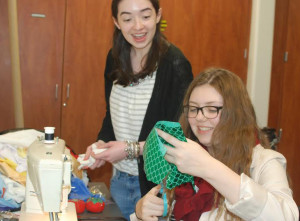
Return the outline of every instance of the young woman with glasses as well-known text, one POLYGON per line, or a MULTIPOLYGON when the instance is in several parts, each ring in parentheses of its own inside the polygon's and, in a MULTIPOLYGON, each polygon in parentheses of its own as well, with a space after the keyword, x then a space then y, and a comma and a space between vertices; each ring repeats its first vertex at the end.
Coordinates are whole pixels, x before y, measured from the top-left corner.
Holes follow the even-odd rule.
POLYGON ((115 28, 113 38, 113 46, 107 56, 105 72, 106 115, 103 121, 101 129, 98 135, 98 141, 87 148, 85 160, 92 156, 97 160, 90 168, 94 169, 101 166, 107 161, 113 164, 114 170, 110 185, 110 189, 112 196, 127 219, 134 210, 136 202, 155 185, 147 180, 143 168, 143 159, 141 155, 143 151, 143 144, 151 130, 157 121, 164 120, 174 121, 178 119, 180 112, 179 107, 182 102, 185 91, 193 78, 191 66, 189 62, 178 48, 166 40, 160 30, 160 22, 162 14, 162 10, 159 5, 159 0, 112 0, 111 9, 115 28), (96 155, 93 151, 93 147, 100 149, 107 148, 107 150, 96 155))
MULTIPOLYGON (((254 110, 243 82, 238 76, 224 69, 210 68, 199 74, 190 85, 184 99, 184 112, 180 119, 183 130, 187 138, 187 142, 183 142, 158 129, 158 135, 174 146, 174 148, 165 145, 167 149, 165 160, 176 165, 179 171, 194 176, 195 187, 190 182, 175 188, 175 204, 172 214, 177 220, 212 220, 298 220, 299 214, 297 206, 293 199, 286 172, 286 160, 283 155, 270 149, 267 139, 257 124, 254 110)), ((160 190, 160 186, 155 187, 136 204, 136 213, 131 215, 132 220, 158 220, 157 216, 162 216, 164 209, 164 201, 156 195, 160 190)))

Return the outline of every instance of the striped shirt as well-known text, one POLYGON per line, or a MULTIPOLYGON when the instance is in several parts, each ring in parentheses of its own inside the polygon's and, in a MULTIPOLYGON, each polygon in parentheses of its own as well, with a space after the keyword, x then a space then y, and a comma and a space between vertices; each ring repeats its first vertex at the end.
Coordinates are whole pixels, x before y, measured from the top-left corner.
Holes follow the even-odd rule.
MULTIPOLYGON (((152 76, 147 77, 138 84, 137 85, 124 87, 121 85, 115 84, 113 85, 110 97, 110 108, 112 123, 114 131, 115 136, 117 141, 123 141, 127 140, 134 141, 138 141, 145 115, 153 91, 156 75, 156 70, 152 76)), ((132 160, 127 160, 125 159, 113 164, 115 168, 123 172, 125 172, 138 177, 138 167, 136 159, 132 160)))

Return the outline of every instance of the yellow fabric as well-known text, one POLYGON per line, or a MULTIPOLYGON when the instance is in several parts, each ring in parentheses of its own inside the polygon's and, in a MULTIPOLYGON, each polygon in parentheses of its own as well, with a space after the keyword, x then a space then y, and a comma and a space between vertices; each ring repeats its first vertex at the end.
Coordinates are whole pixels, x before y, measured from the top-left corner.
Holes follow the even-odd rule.
POLYGON ((27 154, 27 149, 29 148, 23 147, 19 147, 17 150, 19 156, 23 158, 26 158, 27 154))
POLYGON ((26 185, 26 172, 19 173, 9 165, 1 159, 0 160, 0 172, 5 176, 6 176, 11 179, 17 182, 18 182, 24 186, 26 185))
POLYGON ((16 170, 17 164, 11 160, 7 158, 0 158, 0 162, 4 162, 10 167, 15 170, 16 170))

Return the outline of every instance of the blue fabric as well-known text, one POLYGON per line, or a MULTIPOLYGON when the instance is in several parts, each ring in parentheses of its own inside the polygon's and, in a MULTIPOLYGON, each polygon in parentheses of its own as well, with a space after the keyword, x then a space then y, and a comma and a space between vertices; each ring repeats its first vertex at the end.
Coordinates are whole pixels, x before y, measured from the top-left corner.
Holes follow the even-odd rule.
POLYGON ((20 208, 20 204, 17 203, 17 202, 8 196, 10 195, 6 193, 7 188, 6 185, 0 175, 0 207, 7 208, 12 208, 12 209, 16 208, 20 208))
POLYGON ((71 184, 72 188, 70 193, 68 197, 70 199, 80 199, 84 201, 87 201, 91 196, 91 194, 84 182, 80 179, 73 176, 72 176, 71 180, 71 184))
POLYGON ((90 197, 96 198, 100 198, 101 200, 105 202, 105 198, 104 197, 99 195, 100 194, 92 194, 89 190, 88 188, 82 180, 73 176, 71 178, 71 184, 72 188, 70 193, 68 197, 70 199, 80 199, 86 202, 90 197))
POLYGON ((163 202, 164 202, 164 206, 163 217, 166 217, 167 215, 168 209, 167 211, 168 206, 167 202, 166 193, 164 191, 164 186, 162 182, 161 185, 160 194, 162 194, 163 202))
POLYGON ((137 202, 141 197, 140 189, 139 180, 138 176, 133 176, 121 171, 117 170, 116 169, 116 174, 112 177, 110 185, 110 190, 112 197, 116 203, 119 207, 124 217, 128 220, 130 220, 129 218, 130 214, 134 213, 135 209, 135 206, 137 202))
POLYGON ((20 208, 15 208, 3 206, 0 206, 0 211, 6 211, 13 212, 20 211, 20 208))

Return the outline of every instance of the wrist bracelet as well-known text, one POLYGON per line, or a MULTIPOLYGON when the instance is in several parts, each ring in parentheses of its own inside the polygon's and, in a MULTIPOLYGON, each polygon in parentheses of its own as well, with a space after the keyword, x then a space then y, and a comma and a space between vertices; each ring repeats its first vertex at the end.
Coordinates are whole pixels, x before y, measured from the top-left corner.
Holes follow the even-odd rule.
POLYGON ((126 145, 124 150, 127 154, 126 159, 128 159, 132 160, 139 157, 140 151, 140 147, 139 142, 135 142, 127 140, 125 141, 125 145, 126 145))
POLYGON ((135 142, 136 147, 135 150, 135 158, 138 158, 140 154, 140 146, 139 142, 135 142))

